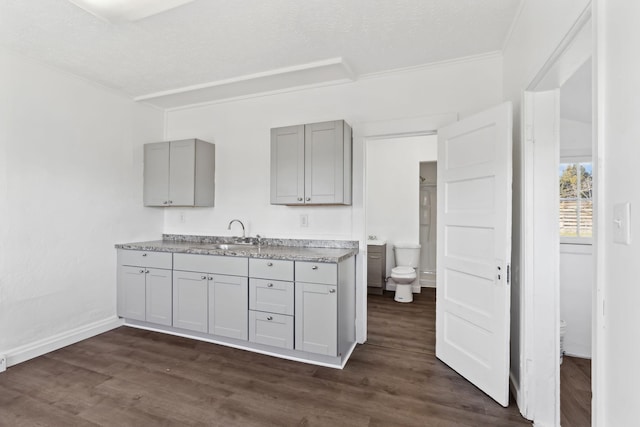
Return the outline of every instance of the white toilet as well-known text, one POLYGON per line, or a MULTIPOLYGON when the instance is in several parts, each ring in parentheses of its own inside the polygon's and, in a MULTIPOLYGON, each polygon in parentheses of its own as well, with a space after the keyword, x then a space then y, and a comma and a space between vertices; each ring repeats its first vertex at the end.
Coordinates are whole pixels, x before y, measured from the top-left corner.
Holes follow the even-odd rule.
POLYGON ((421 245, 417 244, 395 244, 394 249, 396 267, 392 268, 391 278, 396 285, 396 288, 394 300, 398 302, 408 303, 413 301, 412 285, 417 280, 417 274, 416 270, 419 263, 421 245))

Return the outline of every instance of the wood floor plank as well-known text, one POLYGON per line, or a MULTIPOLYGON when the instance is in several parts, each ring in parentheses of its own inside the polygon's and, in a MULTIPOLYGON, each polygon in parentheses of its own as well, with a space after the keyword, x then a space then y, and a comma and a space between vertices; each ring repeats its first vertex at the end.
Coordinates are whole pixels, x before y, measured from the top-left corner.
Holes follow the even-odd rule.
POLYGON ((443 427, 508 426, 531 425, 520 416, 513 402, 507 409, 500 406, 435 357, 435 292, 426 290, 410 304, 395 303, 390 294, 369 296, 369 335, 367 344, 357 346, 345 369, 339 370, 300 363, 184 338, 126 327, 117 329, 10 368, 0 376, 0 425, 38 426, 98 425, 103 426, 149 426, 172 425, 241 427, 260 426, 426 426, 443 427))

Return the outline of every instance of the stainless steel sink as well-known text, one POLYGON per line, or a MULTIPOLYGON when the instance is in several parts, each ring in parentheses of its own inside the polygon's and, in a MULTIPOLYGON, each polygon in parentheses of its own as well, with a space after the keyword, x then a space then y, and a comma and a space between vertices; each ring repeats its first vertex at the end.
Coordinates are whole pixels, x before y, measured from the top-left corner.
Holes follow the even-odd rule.
POLYGON ((245 250, 250 249, 258 246, 250 243, 225 243, 223 244, 212 244, 199 246, 199 248, 206 249, 211 249, 228 250, 232 251, 245 250))

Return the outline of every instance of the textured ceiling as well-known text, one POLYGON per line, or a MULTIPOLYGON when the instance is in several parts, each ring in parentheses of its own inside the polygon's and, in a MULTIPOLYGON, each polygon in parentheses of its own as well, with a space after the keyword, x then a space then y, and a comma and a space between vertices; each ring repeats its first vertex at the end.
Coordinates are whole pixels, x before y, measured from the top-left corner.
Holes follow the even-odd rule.
POLYGON ((82 10, 67 0, 0 0, 0 45, 133 96, 139 96, 342 56, 356 75, 379 72, 501 50, 521 0, 200 0, 136 22, 107 23, 82 10))

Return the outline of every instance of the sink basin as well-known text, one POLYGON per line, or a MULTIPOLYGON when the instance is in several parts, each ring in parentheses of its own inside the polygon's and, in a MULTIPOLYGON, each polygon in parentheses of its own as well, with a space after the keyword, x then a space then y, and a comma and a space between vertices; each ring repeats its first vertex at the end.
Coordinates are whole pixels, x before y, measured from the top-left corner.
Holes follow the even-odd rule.
POLYGON ((200 248, 207 249, 211 249, 228 250, 232 251, 237 250, 244 250, 249 249, 257 246, 250 243, 225 243, 223 244, 212 244, 199 246, 200 248))

